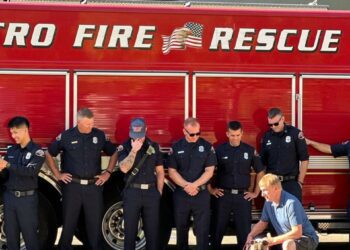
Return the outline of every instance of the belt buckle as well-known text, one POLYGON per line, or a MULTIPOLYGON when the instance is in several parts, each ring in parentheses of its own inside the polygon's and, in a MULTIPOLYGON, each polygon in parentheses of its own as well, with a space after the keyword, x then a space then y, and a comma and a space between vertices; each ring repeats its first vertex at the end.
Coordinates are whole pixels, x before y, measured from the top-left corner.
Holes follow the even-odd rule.
POLYGON ((85 179, 81 179, 80 182, 81 185, 88 185, 88 180, 85 179))
POLYGON ((144 190, 147 190, 149 187, 149 185, 147 184, 141 184, 140 188, 144 190))
POLYGON ((232 189, 231 192, 233 194, 238 194, 239 191, 236 189, 232 189))
POLYGON ((19 191, 15 191, 14 193, 15 197, 19 198, 20 196, 21 198, 21 192, 19 191))
POLYGON ((282 183, 284 181, 284 177, 282 176, 278 176, 279 179, 282 183))

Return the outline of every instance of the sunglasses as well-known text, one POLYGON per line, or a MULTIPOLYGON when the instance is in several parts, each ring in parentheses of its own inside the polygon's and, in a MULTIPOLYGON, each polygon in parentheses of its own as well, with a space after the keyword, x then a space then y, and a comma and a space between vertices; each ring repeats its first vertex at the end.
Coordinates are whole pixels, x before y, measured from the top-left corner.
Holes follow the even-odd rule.
POLYGON ((268 125, 269 127, 278 126, 282 118, 282 116, 281 116, 278 122, 272 123, 268 123, 268 125))
POLYGON ((200 131, 196 133, 190 133, 185 129, 186 133, 191 137, 198 136, 202 133, 200 131))

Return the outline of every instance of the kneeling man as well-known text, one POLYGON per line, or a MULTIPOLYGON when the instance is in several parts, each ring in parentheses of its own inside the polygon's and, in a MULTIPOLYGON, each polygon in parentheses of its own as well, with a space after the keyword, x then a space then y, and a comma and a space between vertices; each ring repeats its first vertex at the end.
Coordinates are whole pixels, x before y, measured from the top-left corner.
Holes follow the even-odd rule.
POLYGON ((263 196, 266 201, 264 205, 262 215, 259 222, 253 227, 247 238, 247 243, 250 243, 255 237, 263 232, 268 227, 269 221, 277 232, 277 236, 273 237, 269 235, 263 239, 267 241, 269 246, 272 246, 282 244, 282 250, 313 250, 317 248, 318 242, 318 237, 312 225, 308 219, 300 201, 293 195, 283 190, 278 176, 271 174, 267 174, 259 181, 259 186, 263 196))

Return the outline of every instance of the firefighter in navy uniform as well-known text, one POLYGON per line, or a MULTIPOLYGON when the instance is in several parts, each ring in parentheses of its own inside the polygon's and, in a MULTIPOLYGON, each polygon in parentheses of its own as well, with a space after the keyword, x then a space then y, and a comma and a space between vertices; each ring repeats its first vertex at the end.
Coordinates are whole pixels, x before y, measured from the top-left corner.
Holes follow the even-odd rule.
POLYGON ((206 187, 207 184, 213 175, 214 169, 217 162, 215 152, 211 144, 200 137, 200 124, 196 118, 189 118, 185 120, 183 132, 185 137, 174 144, 169 159, 169 176, 174 181, 177 186, 173 196, 174 200, 174 215, 177 233, 177 248, 181 250, 188 250, 188 235, 190 215, 193 215, 194 228, 197 241, 197 250, 207 250, 209 245, 210 209, 210 195, 206 187))
MULTIPOLYGON (((332 154, 334 157, 347 156, 349 161, 349 166, 350 164, 350 140, 337 144, 332 144, 332 145, 314 141, 306 138, 306 143, 314 148, 319 151, 328 154, 332 154)), ((350 200, 349 199, 347 210, 349 220, 350 218, 350 200)))
POLYGON ((126 173, 125 180, 126 181, 123 196, 124 226, 125 237, 124 250, 136 250, 135 243, 138 230, 138 222, 141 215, 146 239, 146 250, 159 250, 159 242, 158 238, 159 234, 159 218, 160 198, 162 194, 164 182, 164 178, 163 159, 158 144, 146 137, 146 125, 143 118, 133 118, 130 125, 129 139, 121 146, 119 156, 119 165, 122 172, 126 173))
POLYGON ((233 211, 238 244, 238 249, 242 250, 246 241, 246 239, 251 229, 251 223, 252 219, 251 214, 252 207, 251 200, 257 197, 260 191, 258 183, 264 174, 264 167, 261 162, 260 158, 253 147, 241 141, 243 132, 240 122, 236 121, 232 121, 228 123, 228 129, 226 133, 229 141, 218 146, 216 150, 217 160, 218 158, 217 174, 208 187, 209 192, 216 197, 214 202, 213 239, 212 243, 215 250, 221 249, 221 242, 225 233, 229 221, 230 213, 233 211), (247 192, 250 185, 250 175, 252 167, 257 174, 255 184, 254 192, 247 192))
POLYGON ((92 111, 86 108, 82 108, 78 113, 77 118, 77 126, 67 130, 57 137, 55 141, 50 145, 46 154, 49 166, 57 179, 63 182, 62 202, 63 214, 63 226, 62 233, 59 244, 59 248, 63 250, 73 249, 71 245, 81 209, 83 208, 84 212, 87 237, 89 246, 86 246, 86 249, 101 250, 101 228, 103 208, 103 184, 107 181, 114 170, 117 158, 117 154, 115 146, 106 138, 104 132, 94 127, 94 117, 92 111), (107 169, 101 174, 101 151, 104 151, 107 155, 111 156, 107 169), (62 172, 60 172, 52 156, 56 156, 61 152, 61 168, 62 172))
POLYGON ((281 110, 277 108, 271 108, 268 113, 268 123, 271 128, 268 132, 266 132, 263 138, 261 148, 261 158, 263 163, 266 167, 266 172, 277 175, 282 183, 283 189, 297 197, 301 202, 302 198, 302 187, 307 170, 309 161, 308 162, 309 156, 305 139, 303 133, 298 129, 292 126, 285 124, 285 119, 281 110))
POLYGON ((13 146, 8 149, 4 160, 0 159, 0 168, 1 172, 8 171, 8 179, 5 183, 6 189, 3 196, 4 208, 4 225, 7 243, 7 249, 12 250, 20 250, 20 232, 22 234, 27 250, 39 250, 38 227, 38 195, 37 191, 38 185, 38 174, 45 160, 45 155, 43 150, 31 140, 29 133, 29 121, 24 117, 14 117, 9 121, 8 126, 12 137, 15 141, 17 145, 13 146))

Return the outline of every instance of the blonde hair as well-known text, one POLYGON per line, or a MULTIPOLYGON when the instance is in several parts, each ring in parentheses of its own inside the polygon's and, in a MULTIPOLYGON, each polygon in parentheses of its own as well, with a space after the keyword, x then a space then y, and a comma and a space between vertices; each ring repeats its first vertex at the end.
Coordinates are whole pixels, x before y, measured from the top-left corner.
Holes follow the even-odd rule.
POLYGON ((262 188, 267 188, 271 186, 275 186, 279 188, 279 189, 283 189, 282 188, 281 182, 278 176, 273 174, 267 174, 263 176, 259 182, 259 187, 262 188))
POLYGON ((187 118, 184 122, 184 127, 186 127, 190 125, 191 126, 195 126, 199 125, 199 122, 197 118, 189 117, 191 118, 187 118))

